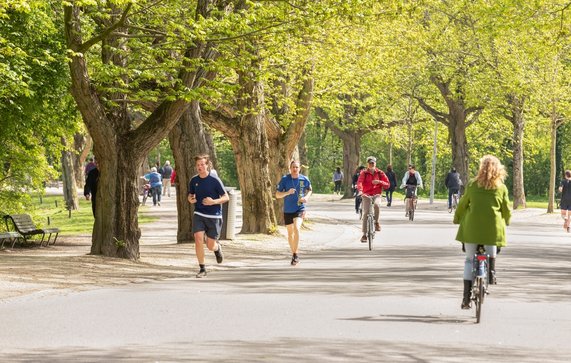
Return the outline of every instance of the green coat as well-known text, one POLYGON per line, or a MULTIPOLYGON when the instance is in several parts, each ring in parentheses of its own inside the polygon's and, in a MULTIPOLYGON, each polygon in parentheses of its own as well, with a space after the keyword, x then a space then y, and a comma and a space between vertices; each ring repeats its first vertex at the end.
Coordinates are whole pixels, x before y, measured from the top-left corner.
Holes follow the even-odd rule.
POLYGON ((506 246, 505 226, 510 224, 511 212, 508 206, 509 200, 507 187, 504 184, 497 189, 487 190, 478 186, 475 181, 471 181, 466 188, 464 195, 460 199, 458 206, 454 215, 454 224, 460 224, 455 240, 466 243, 502 246, 506 246))

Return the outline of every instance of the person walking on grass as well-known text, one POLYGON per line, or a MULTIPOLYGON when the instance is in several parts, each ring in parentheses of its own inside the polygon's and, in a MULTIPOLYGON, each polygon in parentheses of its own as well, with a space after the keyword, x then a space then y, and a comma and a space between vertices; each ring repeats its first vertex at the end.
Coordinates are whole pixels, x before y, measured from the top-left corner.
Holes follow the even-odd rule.
POLYGON ((299 263, 299 258, 298 254, 299 246, 299 238, 300 230, 305 214, 305 206, 311 195, 312 191, 310 180, 305 176, 300 173, 300 163, 293 160, 290 164, 290 174, 283 176, 277 187, 275 196, 279 199, 284 198, 284 204, 283 208, 284 216, 284 220, 288 235, 288 241, 292 254, 291 265, 294 266, 299 263))
POLYGON ((207 276, 205 261, 204 240, 206 235, 206 243, 209 250, 214 252, 218 264, 223 263, 223 255, 220 243, 217 241, 220 235, 222 224, 222 204, 229 201, 229 197, 222 182, 219 178, 212 176, 209 170, 210 166, 209 156, 204 154, 195 157, 195 166, 198 174, 191 178, 188 188, 188 200, 194 207, 194 211, 192 219, 192 231, 194 236, 196 256, 199 264, 199 271, 195 278, 202 278, 207 276))
POLYGON ((559 189, 561 196, 560 205, 561 215, 564 220, 564 224, 563 227, 566 232, 571 232, 571 170, 565 170, 565 178, 561 182, 559 189))

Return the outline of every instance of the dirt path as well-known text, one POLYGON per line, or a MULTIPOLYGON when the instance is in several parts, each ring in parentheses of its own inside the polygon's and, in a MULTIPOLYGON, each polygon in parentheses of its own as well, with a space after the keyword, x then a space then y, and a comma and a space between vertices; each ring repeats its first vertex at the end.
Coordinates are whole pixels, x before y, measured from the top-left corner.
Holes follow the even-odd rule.
MULTIPOLYGON (((30 294, 53 294, 67 289, 76 290, 85 290, 109 286, 149 281, 186 277, 195 273, 196 267, 194 244, 176 244, 176 202, 174 197, 164 197, 161 207, 147 206, 141 207, 143 213, 158 217, 157 221, 141 226, 142 234, 140 245, 141 259, 137 262, 89 255, 92 237, 62 235, 55 246, 30 248, 17 246, 13 249, 0 250, 0 300, 30 294)), ((241 205, 237 204, 236 239, 232 241, 222 241, 227 259, 222 268, 229 268, 248 265, 265 260, 289 258, 285 236, 285 229, 281 227, 282 236, 250 235, 245 236, 238 234, 241 224, 241 205)), ((326 235, 319 231, 307 231, 315 244, 307 249, 316 248, 321 238, 316 237, 326 235)), ((315 200, 327 200, 328 196, 316 196, 315 200)), ((309 223, 312 229, 317 228, 317 223, 309 223)), ((209 266, 210 269, 217 270, 218 266, 209 266)))

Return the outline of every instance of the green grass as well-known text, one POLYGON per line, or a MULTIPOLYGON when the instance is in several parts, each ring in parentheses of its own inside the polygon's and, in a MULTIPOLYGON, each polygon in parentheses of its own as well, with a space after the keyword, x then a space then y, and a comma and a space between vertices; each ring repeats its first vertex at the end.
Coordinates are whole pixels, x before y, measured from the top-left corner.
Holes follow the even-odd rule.
MULTIPOLYGON (((71 219, 69 211, 65 207, 65 203, 62 196, 43 196, 40 204, 40 196, 34 196, 32 200, 33 210, 28 212, 33 215, 34 222, 41 227, 48 227, 48 216, 50 220, 50 226, 60 228, 61 233, 69 235, 91 234, 93 229, 93 224, 94 220, 91 208, 91 202, 81 197, 79 201, 79 210, 71 211, 71 219)), ((140 213, 138 220, 140 224, 149 223, 154 221, 158 218, 146 216, 140 213)))

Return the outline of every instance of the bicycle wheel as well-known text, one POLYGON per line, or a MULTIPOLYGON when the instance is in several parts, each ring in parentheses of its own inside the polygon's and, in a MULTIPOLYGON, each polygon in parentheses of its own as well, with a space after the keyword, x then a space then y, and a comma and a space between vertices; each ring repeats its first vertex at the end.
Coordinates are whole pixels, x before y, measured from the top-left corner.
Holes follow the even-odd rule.
POLYGON ((414 220, 415 207, 414 203, 414 199, 411 199, 410 205, 409 208, 409 220, 412 221, 414 220))
POLYGON ((373 215, 369 215, 368 217, 367 229, 368 229, 367 234, 369 250, 371 251, 372 249, 373 241, 375 232, 374 227, 373 215))
POLYGON ((481 310, 483 301, 484 289, 483 282, 481 277, 477 277, 475 282, 476 284, 474 291, 475 296, 476 318, 476 323, 479 323, 481 319, 481 310))

